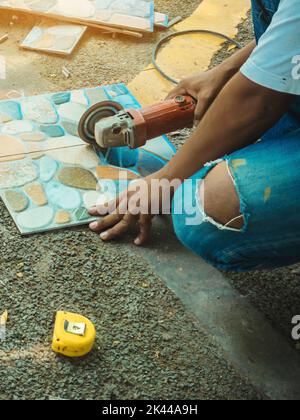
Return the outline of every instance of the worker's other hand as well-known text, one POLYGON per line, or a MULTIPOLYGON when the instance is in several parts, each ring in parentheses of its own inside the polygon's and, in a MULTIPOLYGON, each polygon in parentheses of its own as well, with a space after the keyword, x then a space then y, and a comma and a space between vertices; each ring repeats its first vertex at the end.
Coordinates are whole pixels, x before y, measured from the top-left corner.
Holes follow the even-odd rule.
POLYGON ((140 246, 146 243, 150 237, 153 217, 158 214, 170 212, 171 202, 175 188, 160 188, 159 183, 162 179, 161 175, 158 171, 156 174, 132 182, 126 191, 121 194, 118 199, 104 205, 98 205, 90 209, 89 213, 93 216, 103 216, 100 220, 90 224, 90 229, 95 232, 101 232, 100 237, 103 241, 109 241, 118 238, 133 229, 137 229, 138 233, 134 241, 135 245, 140 246))
POLYGON ((197 105, 195 113, 195 126, 199 123, 224 86, 226 84, 227 80, 222 72, 217 68, 215 68, 206 72, 199 72, 183 79, 170 93, 167 97, 167 99, 171 99, 179 95, 190 95, 197 101, 197 105))

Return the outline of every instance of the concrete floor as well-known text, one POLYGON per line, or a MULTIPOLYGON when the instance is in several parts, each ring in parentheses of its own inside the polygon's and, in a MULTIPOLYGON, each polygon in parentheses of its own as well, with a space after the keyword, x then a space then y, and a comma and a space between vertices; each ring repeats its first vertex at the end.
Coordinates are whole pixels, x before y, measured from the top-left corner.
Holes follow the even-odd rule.
MULTIPOLYGON (((288 333, 290 312, 297 310, 298 278, 294 275, 290 286, 290 269, 244 276, 229 276, 234 286, 248 296, 256 307, 272 321, 275 331, 264 317, 232 288, 224 277, 188 253, 175 242, 168 228, 160 224, 155 227, 155 239, 148 250, 137 250, 125 240, 116 244, 104 244, 85 228, 24 238, 20 237, 5 208, 1 203, 0 212, 2 245, 0 310, 6 308, 10 311, 7 341, 0 344, 1 373, 0 394, 1 398, 152 398, 249 399, 291 397, 300 377, 297 367, 298 356, 277 331, 288 333), (50 350, 53 312, 62 308, 83 313, 94 321, 99 332, 96 349, 87 359, 75 362, 56 357, 50 350), (166 257, 169 268, 171 259, 178 264, 179 254, 183 261, 174 272, 166 271, 166 257), (287 365, 284 357, 280 360, 279 350, 292 361, 287 365), (228 323, 223 311, 234 314, 228 323), (286 301, 294 303, 287 311, 286 301), (192 266, 194 274, 193 280, 189 272, 192 266), (274 358, 266 358, 274 350, 274 358), (269 376, 273 366, 276 374, 269 376), (256 325, 246 324, 251 319, 256 325), (280 388, 281 382, 289 386, 280 388), (257 339, 262 334, 266 339, 257 339)), ((10 30, 10 40, 0 46, 0 54, 5 55, 8 63, 8 79, 0 85, 0 96, 4 97, 10 89, 24 90, 27 95, 43 92, 91 86, 114 80, 128 81, 150 62, 151 47, 157 37, 151 37, 143 42, 116 40, 90 32, 72 58, 68 59, 18 51, 17 44, 26 34, 34 22, 23 15, 10 27, 10 14, 2 14, 0 18, 1 28, 10 30), (61 74, 61 65, 67 65, 72 71, 72 78, 66 81, 61 74), (120 54, 115 60, 117 49, 120 54)), ((174 14, 189 14, 200 2, 196 0, 187 2, 174 2, 174 14)), ((161 11, 166 2, 161 1, 161 11)))

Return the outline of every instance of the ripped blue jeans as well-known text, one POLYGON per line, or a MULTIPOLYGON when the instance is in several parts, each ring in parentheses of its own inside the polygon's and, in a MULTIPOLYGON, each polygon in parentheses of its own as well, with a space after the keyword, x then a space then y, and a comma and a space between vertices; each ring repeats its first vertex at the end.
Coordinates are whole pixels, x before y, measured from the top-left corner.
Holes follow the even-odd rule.
MULTIPOLYGON (((218 162, 209 163, 176 191, 173 203, 173 222, 176 234, 183 244, 217 268, 232 271, 247 271, 256 269, 273 268, 292 264, 300 261, 300 117, 300 101, 297 97, 289 112, 273 127, 264 135, 260 141, 221 159, 227 162, 228 170, 234 182, 241 203, 240 210, 244 220, 244 227, 240 230, 220 225, 205 214, 204 205, 199 198, 199 188, 208 173, 218 162), (194 210, 195 223, 187 223, 194 210), (186 208, 181 214, 175 211, 176 206, 186 208), (185 196, 191 196, 192 200, 188 205, 185 201, 185 196)), ((253 0, 253 12, 254 24, 257 40, 263 34, 277 9, 280 0, 263 0, 266 10, 262 13, 255 0, 253 0)))

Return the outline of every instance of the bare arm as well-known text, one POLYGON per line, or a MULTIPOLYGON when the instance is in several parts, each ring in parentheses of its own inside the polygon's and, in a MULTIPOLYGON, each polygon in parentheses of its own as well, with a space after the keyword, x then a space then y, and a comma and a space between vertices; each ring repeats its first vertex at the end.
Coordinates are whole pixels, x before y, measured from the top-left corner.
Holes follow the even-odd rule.
POLYGON ((239 71, 241 67, 248 59, 256 45, 255 40, 234 54, 222 63, 209 71, 196 73, 182 80, 168 96, 170 98, 180 95, 188 94, 195 98, 198 102, 195 114, 195 120, 197 124, 203 117, 220 92, 229 80, 239 71))
POLYGON ((184 180, 190 177, 202 167, 207 162, 220 158, 226 154, 242 148, 258 140, 263 133, 273 126, 288 109, 293 100, 294 96, 265 88, 249 80, 239 72, 230 80, 218 96, 204 117, 195 131, 182 148, 170 162, 161 172, 161 177, 169 179, 179 179, 184 180))

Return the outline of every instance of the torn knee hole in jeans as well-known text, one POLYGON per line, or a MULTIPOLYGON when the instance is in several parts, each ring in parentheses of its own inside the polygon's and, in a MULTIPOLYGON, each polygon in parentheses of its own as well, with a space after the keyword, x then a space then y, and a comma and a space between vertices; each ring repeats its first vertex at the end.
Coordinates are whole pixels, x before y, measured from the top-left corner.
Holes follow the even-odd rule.
MULTIPOLYGON (((203 217, 203 222, 210 223, 221 230, 227 230, 237 232, 243 232, 246 228, 246 218, 241 209, 242 208, 241 199, 238 192, 237 186, 227 160, 218 161, 209 163, 208 166, 210 170, 207 174, 205 178, 199 181, 196 194, 197 194, 197 201, 203 217), (227 190, 225 187, 225 192, 228 196, 213 200, 214 204, 213 204, 206 199, 207 193, 206 178, 215 167, 223 163, 226 163, 227 172, 229 176, 227 182, 227 190), (234 203, 231 209, 231 204, 227 209, 227 203, 234 203)), ((217 186, 218 193, 212 189, 212 192, 218 194, 223 193, 223 186, 217 186)))

